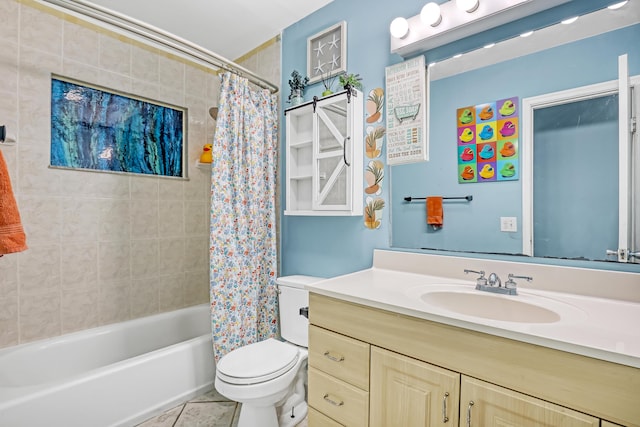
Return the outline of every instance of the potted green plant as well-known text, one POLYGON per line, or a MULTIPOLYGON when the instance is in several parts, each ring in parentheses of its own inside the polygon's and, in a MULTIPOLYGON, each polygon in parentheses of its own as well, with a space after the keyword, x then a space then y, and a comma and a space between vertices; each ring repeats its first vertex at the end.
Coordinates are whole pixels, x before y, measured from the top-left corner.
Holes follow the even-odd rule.
POLYGON ((363 88, 361 81, 362 79, 359 74, 344 74, 339 76, 339 80, 340 86, 341 84, 346 91, 352 88, 360 90, 363 88))
POLYGON ((289 97, 289 102, 293 105, 297 105, 303 102, 303 92, 309 81, 308 77, 304 77, 295 69, 291 74, 291 79, 288 80, 289 85, 291 90, 289 97))
POLYGON ((322 93, 322 96, 327 96, 333 93, 332 88, 334 82, 337 77, 338 76, 333 74, 329 71, 326 75, 324 73, 322 76, 322 82, 325 89, 322 93))

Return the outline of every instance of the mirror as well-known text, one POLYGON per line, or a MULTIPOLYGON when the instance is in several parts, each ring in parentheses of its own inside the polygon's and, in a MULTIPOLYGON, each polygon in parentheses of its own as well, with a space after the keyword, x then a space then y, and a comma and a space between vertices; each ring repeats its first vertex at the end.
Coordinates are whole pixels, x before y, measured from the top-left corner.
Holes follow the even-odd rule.
MULTIPOLYGON (((624 22, 617 16, 615 22, 606 23, 606 9, 582 17, 571 26, 558 25, 544 29, 525 39, 518 38, 500 43, 490 49, 483 49, 447 60, 430 68, 430 161, 391 167, 391 246, 406 249, 426 249, 516 255, 523 255, 523 203, 522 176, 516 181, 476 183, 458 183, 458 163, 456 145, 456 109, 514 97, 521 99, 617 79, 618 56, 629 53, 629 75, 640 75, 640 60, 634 40, 640 39, 640 24, 631 20, 624 22), (444 226, 438 230, 427 228, 424 202, 404 202, 406 196, 418 197, 437 196, 454 197, 472 195, 472 202, 453 200, 444 202, 444 226), (501 219, 516 217, 516 232, 501 232, 501 219)), ((608 202, 589 204, 588 209, 609 231, 617 226, 608 202)), ((570 252, 558 252, 551 241, 548 249, 533 256, 587 259, 614 259, 580 252, 581 245, 570 252)), ((583 234, 587 234, 588 220, 582 215, 574 213, 573 222, 583 224, 583 234)), ((577 180, 572 183, 588 194, 590 183, 586 180, 577 180)), ((595 177, 617 173, 603 163, 595 177)), ((547 113, 551 116, 565 113, 556 110, 547 113)), ((533 222, 545 221, 550 218, 536 217, 533 222)), ((520 121, 534 119, 521 115, 520 121)), ((607 186, 602 179, 598 185, 607 186)), ((552 205, 557 202, 550 201, 544 203, 552 205)), ((627 6, 639 7, 631 2, 627 6)), ((601 119, 592 118, 594 124, 601 119)), ((540 211, 537 216, 548 215, 540 211)), ((572 160, 563 156, 565 162, 572 160)), ((635 11, 626 11, 632 16, 635 11)))
POLYGON ((606 261, 615 259, 607 255, 607 250, 618 246, 618 93, 584 100, 574 101, 534 110, 533 133, 534 137, 533 156, 533 255, 537 257, 568 258, 606 261))

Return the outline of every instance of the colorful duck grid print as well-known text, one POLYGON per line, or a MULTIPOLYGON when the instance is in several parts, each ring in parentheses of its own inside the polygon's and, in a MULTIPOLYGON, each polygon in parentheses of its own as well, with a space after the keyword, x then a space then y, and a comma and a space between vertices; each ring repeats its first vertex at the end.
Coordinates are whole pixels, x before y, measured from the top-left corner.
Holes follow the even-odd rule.
POLYGON ((459 183, 493 182, 519 179, 519 148, 518 144, 519 132, 519 107, 518 96, 492 102, 456 109, 457 135, 458 179, 459 183))

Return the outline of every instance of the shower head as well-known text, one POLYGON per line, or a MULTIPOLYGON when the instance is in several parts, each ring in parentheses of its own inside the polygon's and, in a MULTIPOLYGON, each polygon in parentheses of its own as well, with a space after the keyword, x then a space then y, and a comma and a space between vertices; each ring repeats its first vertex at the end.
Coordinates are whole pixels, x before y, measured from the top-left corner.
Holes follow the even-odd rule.
POLYGON ((217 120, 218 112, 218 107, 211 107, 209 110, 209 115, 213 118, 211 119, 217 120))

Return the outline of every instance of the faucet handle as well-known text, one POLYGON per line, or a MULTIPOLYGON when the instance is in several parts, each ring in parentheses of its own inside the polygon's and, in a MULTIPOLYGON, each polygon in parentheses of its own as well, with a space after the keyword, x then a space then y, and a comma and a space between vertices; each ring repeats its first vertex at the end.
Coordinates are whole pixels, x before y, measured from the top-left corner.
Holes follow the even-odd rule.
POLYGON ((524 279, 528 281, 529 282, 533 280, 533 277, 529 276, 520 276, 509 273, 507 282, 505 282, 505 287, 507 288, 514 289, 517 287, 517 283, 512 279, 524 279))
POLYGON ((487 279, 484 277, 485 273, 483 270, 477 271, 468 269, 464 269, 464 273, 466 274, 471 273, 479 274, 479 277, 475 280, 477 281, 477 285, 481 286, 485 286, 487 283, 487 279))

